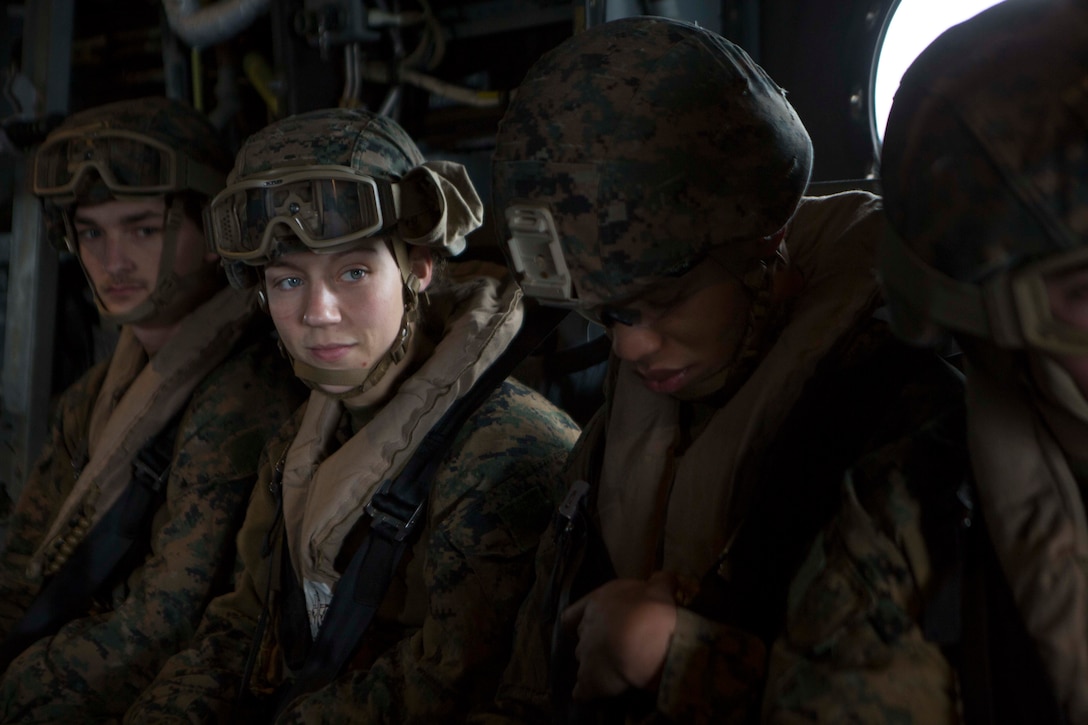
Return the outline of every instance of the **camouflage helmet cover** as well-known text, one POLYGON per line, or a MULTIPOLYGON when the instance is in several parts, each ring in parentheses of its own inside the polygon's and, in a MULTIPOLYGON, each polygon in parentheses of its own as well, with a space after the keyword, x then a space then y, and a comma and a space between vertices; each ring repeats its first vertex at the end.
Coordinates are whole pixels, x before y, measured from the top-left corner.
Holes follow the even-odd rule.
POLYGON ((793 214, 811 176, 812 148, 808 133, 780 87, 738 46, 693 24, 661 18, 635 17, 604 23, 572 37, 538 60, 529 70, 501 122, 493 162, 493 199, 500 240, 511 238, 503 210, 518 202, 548 206, 581 304, 589 306, 637 293, 662 277, 683 273, 716 246, 751 242, 779 231, 793 214))
MULTIPOLYGON (((977 285, 999 273, 1017 269, 1032 261, 1088 245, 1088 49, 1088 4, 1074 0, 1008 0, 945 32, 922 53, 903 76, 888 120, 881 165, 886 214, 893 230, 920 264, 956 282, 977 285)), ((925 326, 939 316, 942 325, 963 330, 964 307, 948 305, 945 311, 905 304, 911 285, 889 291, 901 333, 923 340, 935 332, 925 326)), ((886 260, 881 271, 889 278, 899 271, 886 260)))
POLYGON ((401 177, 423 162, 423 156, 410 136, 392 119, 360 109, 333 108, 316 110, 295 115, 274 123, 249 137, 237 156, 235 165, 227 180, 229 184, 245 178, 292 167, 323 165, 348 167, 363 173, 384 178, 401 177))

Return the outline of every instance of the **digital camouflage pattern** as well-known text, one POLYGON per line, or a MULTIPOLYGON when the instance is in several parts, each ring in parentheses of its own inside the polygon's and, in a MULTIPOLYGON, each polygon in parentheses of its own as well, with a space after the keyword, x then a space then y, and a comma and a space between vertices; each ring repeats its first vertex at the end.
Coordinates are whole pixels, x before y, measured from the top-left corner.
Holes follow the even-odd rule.
MULTIPOLYGON (((1065 412, 1083 398, 1074 387, 1052 397, 1035 365, 1044 357, 1034 350, 1003 349, 979 337, 961 335, 968 408, 923 431, 914 442, 916 466, 895 463, 893 448, 859 460, 846 481, 842 509, 822 534, 792 587, 787 632, 775 645, 764 710, 767 722, 1028 723, 1085 723, 1084 471, 1077 466, 1086 439, 1083 417, 1065 412)), ((1008 0, 943 33, 918 58, 905 75, 892 107, 883 153, 883 185, 889 222, 924 267, 975 287, 1027 263, 1084 246, 1088 229, 1088 44, 1088 5, 1073 1, 1008 0)), ((966 329, 967 311, 957 304, 926 311, 908 307, 929 290, 920 284, 916 289, 888 290, 899 332, 931 334, 930 322, 955 331, 966 329)))
MULTIPOLYGON (((829 508, 834 514, 843 470, 835 461, 849 450, 866 449, 874 462, 902 472, 895 485, 921 491, 952 514, 959 469, 952 469, 949 477, 932 478, 958 440, 952 435, 941 437, 959 409, 957 380, 935 356, 899 345, 883 323, 868 324, 809 387, 814 397, 798 405, 799 418, 771 447, 758 481, 771 493, 773 514, 754 504, 751 521, 767 531, 737 540, 728 569, 733 580, 721 594, 709 588, 678 609, 678 619, 657 690, 641 701, 598 703, 583 723, 748 723, 758 720, 771 645, 783 623, 834 676, 834 658, 880 657, 885 638, 908 629, 911 620, 897 609, 912 573, 899 554, 889 558, 881 548, 845 567, 841 556, 824 572, 826 562, 813 553, 804 567, 819 570, 834 588, 813 602, 785 592, 794 569, 786 564, 796 553, 801 563, 829 508), (879 413, 856 402, 849 391, 850 379, 885 388, 869 398, 879 401, 879 413), (885 374, 893 357, 903 360, 905 379, 885 374), (848 423, 828 410, 827 401, 853 412, 854 420, 848 423), (879 591, 868 581, 883 576, 894 580, 879 591), (787 511, 778 503, 784 500, 794 503, 787 511), (847 390, 835 392, 845 379, 847 390)), ((514 651, 493 708, 470 719, 474 725, 555 722, 549 671, 553 610, 549 607, 550 576, 559 554, 555 541, 563 523, 559 518, 544 534, 537 558, 537 580, 518 618, 514 651)), ((591 420, 570 459, 569 481, 583 476, 592 482, 594 450, 603 445, 605 414, 591 420)), ((805 722, 821 682, 810 676, 791 672, 797 679, 780 698, 809 696, 789 719, 780 708, 773 710, 774 722, 805 722)), ((848 712, 856 703, 862 718, 832 717, 821 722, 899 722, 876 714, 895 713, 892 706, 881 712, 871 690, 868 698, 849 704, 833 700, 833 715, 848 712)), ((919 512, 895 500, 894 519, 886 523, 897 535, 918 536, 919 512)), ((920 694, 889 673, 889 683, 906 694, 920 694)), ((781 673, 772 668, 770 687, 780 688, 781 673)), ((937 654, 938 673, 947 677, 950 669, 937 654)), ((937 694, 947 703, 949 680, 937 694)), ((937 648, 923 645, 923 652, 932 657, 937 648)), ((857 542, 857 530, 844 535, 857 542)))
POLYGON ((317 109, 295 115, 270 125, 250 136, 238 153, 234 167, 227 180, 228 185, 253 176, 300 166, 325 165, 346 167, 382 178, 400 178, 425 160, 411 137, 393 119, 361 109, 317 109))
POLYGON ((950 641, 948 621, 957 621, 960 609, 958 572, 968 526, 972 520, 962 409, 952 408, 909 437, 876 450, 853 466, 844 480, 840 510, 819 536, 792 584, 783 635, 773 645, 763 704, 763 723, 835 722, 935 724, 963 722, 957 675, 939 644, 923 635, 923 622, 934 639, 950 641))
POLYGON ((978 283, 999 270, 1014 268, 1038 257, 1088 245, 1088 110, 1088 88, 1084 81, 1088 60, 1084 39, 1088 34, 1088 10, 1077 0, 1050 2, 1014 0, 995 7, 944 33, 921 54, 903 77, 890 114, 882 154, 882 183, 888 217, 893 227, 922 261, 955 280, 978 283))
MULTIPOLYGON (((744 439, 745 456, 736 462, 732 496, 743 497, 747 504, 733 515, 745 520, 736 537, 725 544, 716 566, 678 595, 678 619, 656 691, 593 702, 582 723, 748 723, 759 717, 768 653, 795 603, 787 598, 792 577, 809 552, 814 537, 836 513, 844 473, 859 457, 885 452, 890 463, 909 472, 908 484, 926 485, 928 450, 913 438, 962 407, 962 381, 933 351, 905 345, 872 313, 881 303, 870 275, 873 248, 883 223, 878 199, 860 191, 802 199, 787 237, 792 262, 810 284, 797 298, 772 349, 752 374, 763 376, 756 388, 745 388, 729 399, 714 398, 680 403, 692 422, 677 437, 691 436, 684 460, 702 440, 710 445, 704 466, 708 478, 724 467, 724 437, 707 438, 703 423, 724 412, 735 412, 737 420, 754 421, 752 430, 727 431, 744 439), (761 403, 783 388, 800 385, 803 391, 778 407, 761 403), (842 270, 860 268, 861 285, 842 270), (760 402, 745 396, 758 388, 760 402), (811 355, 819 361, 810 367, 803 361, 811 355)), ((552 677, 575 666, 572 656, 551 668, 553 624, 558 615, 552 577, 562 569, 562 549, 556 542, 566 524, 559 517, 543 536, 537 559, 537 579, 518 617, 514 650, 493 706, 469 720, 476 725, 555 722, 555 703, 565 700, 552 677)), ((586 480, 590 485, 588 520, 602 514, 594 498, 601 475, 602 451, 617 435, 613 408, 619 404, 617 358, 612 358, 604 408, 586 427, 568 462, 567 481, 586 480)), ((582 566, 586 592, 612 574, 582 566)), ((853 609, 832 614, 852 621, 853 609)), ((578 562, 582 550, 576 549, 565 561, 578 562)))
MULTIPOLYGON (((507 654, 513 619, 531 580, 534 550, 560 492, 562 464, 579 431, 570 418, 533 391, 508 379, 465 422, 434 478, 427 509, 428 522, 419 542, 405 559, 349 671, 327 687, 295 702, 278 722, 337 723, 432 723, 456 721, 457 714, 491 696, 507 654), (421 578, 426 592, 423 611, 406 611, 406 581, 421 578)), ((248 714, 233 707, 265 597, 270 562, 264 543, 275 516, 276 503, 267 486, 274 464, 293 438, 302 413, 281 429, 264 453, 259 481, 238 541, 245 571, 235 592, 212 602, 193 647, 172 659, 126 717, 126 722, 239 722, 248 714)), ((276 637, 275 616, 266 629, 251 685, 258 692, 267 692, 287 677, 276 637)), ((347 415, 341 423, 343 438, 352 435, 347 415)))
POLYGON ((688 23, 661 18, 628 18, 597 25, 564 42, 532 65, 500 123, 492 166, 495 216, 500 239, 510 239, 504 212, 513 202, 545 204, 551 211, 579 299, 586 307, 629 297, 667 276, 685 273, 714 246, 737 245, 741 261, 753 256, 745 248, 786 225, 809 181, 813 149, 807 132, 782 90, 742 49, 715 34, 688 23))
MULTIPOLYGON (((0 684, 0 720, 7 722, 75 723, 120 716, 152 679, 165 660, 189 641, 211 596, 230 588, 234 559, 234 537, 253 484, 261 448, 304 399, 304 391, 277 350, 266 319, 256 317, 231 356, 197 386, 180 422, 164 503, 154 516, 150 555, 98 610, 65 626, 54 636, 37 642, 11 663, 0 684)), ((86 461, 87 424, 108 364, 103 361, 61 396, 50 436, 11 519, 0 563, 0 637, 8 632, 32 600, 42 581, 27 578, 26 565, 86 461)))

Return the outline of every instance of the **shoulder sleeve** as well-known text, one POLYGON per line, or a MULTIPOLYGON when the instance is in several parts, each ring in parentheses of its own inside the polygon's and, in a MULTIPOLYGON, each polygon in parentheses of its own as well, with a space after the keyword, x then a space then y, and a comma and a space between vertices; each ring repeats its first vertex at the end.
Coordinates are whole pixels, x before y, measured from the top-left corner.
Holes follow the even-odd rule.
MULTIPOLYGON (((557 615, 551 601, 551 582, 559 554, 556 545, 558 534, 553 510, 552 521, 541 537, 535 555, 531 586, 518 611, 510 653, 494 698, 481 704, 470 716, 469 722, 479 725, 496 725, 504 723, 548 723, 553 721, 549 669, 551 664, 552 632, 557 615)), ((569 483, 580 479, 589 480, 595 452, 603 439, 605 414, 603 407, 590 420, 575 444, 564 466, 563 478, 563 494, 569 483)))
POLYGON ((784 634, 774 643, 762 711, 766 722, 793 722, 802 715, 825 721, 929 723, 959 723, 955 673, 938 646, 922 635, 924 602, 954 574, 941 568, 951 557, 940 547, 942 530, 957 526, 959 521, 943 513, 953 510, 948 501, 966 476, 954 437, 920 435, 888 445, 859 462, 845 478, 841 508, 815 542, 792 584, 784 634))
MULTIPOLYGON (((241 570, 235 582, 234 591, 215 598, 206 608, 198 630, 186 647, 169 659, 125 715, 125 723, 147 723, 234 722, 234 706, 247 664, 258 635, 258 623, 265 606, 269 575, 270 551, 266 544, 276 516, 277 503, 269 488, 273 467, 293 436, 297 414, 266 447, 261 457, 258 479, 252 493, 243 524, 237 536, 238 560, 241 570)), ((263 655, 253 661, 266 659, 263 655)))
POLYGON ((657 710, 672 721, 688 723, 707 723, 744 722, 748 713, 756 712, 766 660, 766 648, 761 638, 743 630, 706 619, 687 609, 678 608, 676 629, 670 642, 657 696, 657 710))
POLYGON ((0 684, 0 702, 5 703, 7 718, 62 721, 91 713, 102 716, 119 716, 148 684, 170 655, 179 650, 192 636, 210 598, 231 587, 234 567, 234 536, 255 479, 262 443, 300 401, 293 379, 273 346, 265 342, 240 349, 198 385, 181 421, 168 480, 166 498, 152 521, 149 556, 112 597, 112 608, 66 624, 56 635, 38 642, 14 661, 0 684))
POLYGON ((86 439, 91 411, 106 370, 106 363, 99 363, 59 396, 43 448, 25 481, 8 523, 0 561, 0 637, 5 637, 29 606, 42 583, 40 578, 26 575, 30 558, 74 485, 80 469, 86 462, 86 439))

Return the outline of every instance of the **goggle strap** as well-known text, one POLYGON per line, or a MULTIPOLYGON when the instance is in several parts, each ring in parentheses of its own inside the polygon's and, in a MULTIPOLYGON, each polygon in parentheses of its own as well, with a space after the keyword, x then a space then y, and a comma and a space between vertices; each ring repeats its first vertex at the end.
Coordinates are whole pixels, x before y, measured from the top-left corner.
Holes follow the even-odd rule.
POLYGON ((379 206, 382 216, 382 229, 383 231, 396 225, 399 219, 398 198, 399 194, 394 189, 393 184, 380 180, 376 180, 379 206))
MULTIPOLYGON (((408 287, 410 278, 414 276, 411 270, 407 246, 402 240, 394 238, 389 240, 391 248, 401 274, 402 282, 408 287)), ((418 279, 416 282, 418 292, 418 279)))
POLYGON ((393 182, 389 185, 379 182, 378 185, 380 198, 383 204, 383 209, 389 208, 394 210, 394 216, 396 220, 409 219, 418 215, 429 213, 433 210, 435 200, 419 187, 421 183, 427 184, 428 177, 418 174, 418 178, 393 182), (385 207, 388 198, 390 205, 385 207))
POLYGON ((176 253, 178 236, 185 217, 183 200, 178 196, 174 195, 165 216, 162 249, 159 262, 159 271, 156 289, 163 285, 168 276, 172 274, 176 261, 176 253))
POLYGON ((936 271, 920 260, 889 225, 878 243, 877 257, 883 285, 894 294, 903 298, 914 308, 930 317, 939 324, 954 330, 966 332, 984 338, 991 337, 989 305, 976 285, 959 282, 936 271))
POLYGON ((223 188, 225 183, 225 176, 214 169, 193 160, 182 152, 175 155, 177 166, 175 184, 179 189, 187 189, 195 191, 211 198, 223 188))
POLYGON ((192 190, 211 197, 224 187, 225 179, 223 174, 190 158, 184 151, 175 149, 151 137, 140 133, 116 130, 106 130, 104 124, 99 123, 58 134, 42 146, 35 158, 32 183, 33 193, 39 196, 52 196, 71 201, 76 201, 76 192, 88 170, 94 169, 108 189, 116 193, 141 195, 165 193, 171 191, 192 190), (96 159, 80 163, 67 182, 58 187, 49 186, 39 179, 40 167, 36 160, 59 146, 66 151, 65 142, 69 143, 89 137, 121 138, 142 143, 162 154, 173 172, 173 177, 165 183, 147 184, 131 187, 120 184, 109 165, 96 159))

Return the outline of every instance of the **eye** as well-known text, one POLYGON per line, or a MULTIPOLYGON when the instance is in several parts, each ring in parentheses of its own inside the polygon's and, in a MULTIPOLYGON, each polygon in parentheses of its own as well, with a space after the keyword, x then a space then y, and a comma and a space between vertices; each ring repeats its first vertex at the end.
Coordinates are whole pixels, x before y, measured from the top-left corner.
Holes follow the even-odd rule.
POLYGON ((642 320, 642 316, 639 310, 631 308, 620 308, 604 306, 597 311, 598 318, 603 326, 610 329, 616 324, 620 324, 628 327, 638 325, 642 320))
POLYGON ((659 314, 665 314, 672 308, 677 306, 688 298, 692 292, 692 286, 676 286, 657 291, 645 297, 643 302, 650 310, 659 314))
POLYGON ((1088 296, 1088 280, 1082 280, 1075 284, 1068 285, 1063 291, 1064 296, 1067 300, 1077 302, 1083 302, 1088 296))
POLYGON ((83 241, 91 241, 101 237, 101 232, 99 229, 91 227, 86 227, 82 228, 77 228, 76 234, 79 239, 83 241))
POLYGON ((135 236, 142 238, 146 238, 155 236, 161 234, 161 228, 152 226, 142 226, 136 228, 134 231, 135 236))
POLYGON ((292 276, 285 276, 287 277, 278 278, 271 281, 271 288, 279 290, 289 290, 299 287, 303 282, 301 278, 292 276))
POLYGON ((1088 271, 1082 270, 1077 271, 1044 279, 1047 289, 1052 301, 1056 300, 1067 303, 1076 304, 1083 303, 1088 296, 1088 271))
POLYGON ((341 277, 345 281, 359 281, 367 276, 367 270, 360 268, 351 268, 344 272, 341 277))

